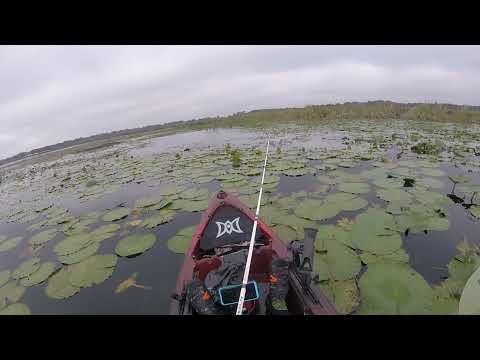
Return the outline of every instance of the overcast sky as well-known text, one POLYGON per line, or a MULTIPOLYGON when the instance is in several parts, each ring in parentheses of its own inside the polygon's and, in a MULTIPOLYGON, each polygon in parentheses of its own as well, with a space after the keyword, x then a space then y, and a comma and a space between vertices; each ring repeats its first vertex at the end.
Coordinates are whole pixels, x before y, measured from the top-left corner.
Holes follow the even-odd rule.
POLYGON ((71 139, 109 131, 180 120, 228 114, 261 108, 299 106, 349 101, 388 100, 403 102, 441 102, 480 105, 480 46, 0 46, 0 159, 25 151, 71 139))

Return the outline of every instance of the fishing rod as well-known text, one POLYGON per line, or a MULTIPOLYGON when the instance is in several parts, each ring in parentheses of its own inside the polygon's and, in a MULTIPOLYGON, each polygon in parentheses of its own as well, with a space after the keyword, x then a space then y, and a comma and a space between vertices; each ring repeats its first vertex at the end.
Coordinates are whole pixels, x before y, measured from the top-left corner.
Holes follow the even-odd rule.
POLYGON ((267 161, 268 157, 269 147, 269 138, 268 138, 265 158, 262 177, 261 182, 259 195, 256 210, 254 223, 253 227, 252 234, 250 241, 249 250, 244 274, 238 303, 236 313, 236 315, 242 315, 244 302, 246 294, 246 288, 248 281, 249 273, 254 246, 259 212, 260 208, 262 194, 266 168, 267 161))

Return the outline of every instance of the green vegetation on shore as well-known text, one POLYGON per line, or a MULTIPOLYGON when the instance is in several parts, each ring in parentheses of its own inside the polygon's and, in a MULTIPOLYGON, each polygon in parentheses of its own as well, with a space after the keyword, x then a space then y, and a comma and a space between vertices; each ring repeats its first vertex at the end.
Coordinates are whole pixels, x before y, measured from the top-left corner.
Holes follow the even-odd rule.
POLYGON ((288 123, 293 122, 298 125, 314 125, 326 122, 356 119, 400 119, 420 121, 431 121, 461 123, 480 123, 480 106, 466 106, 446 104, 420 104, 416 103, 408 104, 385 101, 371 101, 369 102, 354 102, 339 104, 311 105, 300 108, 293 108, 254 110, 249 112, 241 112, 231 115, 222 117, 218 116, 184 121, 169 122, 163 124, 146 126, 141 128, 128 129, 71 140, 16 155, 7 159, 0 160, 0 165, 22 159, 32 155, 38 154, 96 141, 100 143, 92 146, 88 150, 109 146, 113 142, 126 138, 136 138, 140 137, 149 138, 169 135, 186 131, 214 128, 228 128, 232 127, 255 128, 288 123))

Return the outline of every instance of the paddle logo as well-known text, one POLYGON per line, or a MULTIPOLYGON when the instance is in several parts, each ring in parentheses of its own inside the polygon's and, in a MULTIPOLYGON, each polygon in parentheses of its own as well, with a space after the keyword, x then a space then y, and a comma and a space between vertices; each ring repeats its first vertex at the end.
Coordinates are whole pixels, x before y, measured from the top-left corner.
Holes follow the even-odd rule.
POLYGON ((216 222, 217 226, 218 226, 218 230, 216 238, 218 238, 222 236, 222 235, 226 233, 230 235, 232 232, 239 233, 243 233, 243 232, 239 225, 239 217, 238 217, 233 220, 234 221, 227 220, 224 222, 216 222))

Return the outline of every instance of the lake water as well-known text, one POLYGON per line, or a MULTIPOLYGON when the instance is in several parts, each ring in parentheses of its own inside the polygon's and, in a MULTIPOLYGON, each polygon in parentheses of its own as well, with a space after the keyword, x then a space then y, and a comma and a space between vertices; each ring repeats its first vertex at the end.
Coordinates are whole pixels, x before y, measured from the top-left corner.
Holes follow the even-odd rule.
MULTIPOLYGON (((178 211, 172 221, 147 231, 155 233, 157 240, 153 248, 133 258, 119 258, 112 276, 101 284, 82 289, 78 294, 63 300, 51 299, 45 295, 45 283, 27 288, 20 302, 27 304, 33 314, 164 314, 168 313, 171 294, 174 288, 177 275, 183 261, 183 255, 172 253, 166 246, 167 240, 183 228, 197 224, 201 216, 201 212, 178 211), (138 273, 137 282, 152 289, 130 288, 122 294, 115 294, 116 287, 134 272, 138 273)), ((62 169, 76 169, 94 161, 98 169, 102 169, 102 158, 115 160, 115 154, 121 154, 126 160, 121 164, 137 161, 133 166, 141 173, 144 162, 148 162, 150 171, 155 171, 155 164, 162 165, 160 154, 195 154, 221 151, 228 143, 231 147, 264 149, 267 136, 266 131, 233 129, 215 129, 183 133, 151 139, 138 146, 133 141, 80 158, 72 155, 56 164, 43 164, 47 180, 54 170, 66 174, 62 169)), ((156 180, 165 174, 159 173, 146 179, 120 184, 119 190, 85 201, 79 200, 77 195, 83 191, 84 186, 75 194, 75 186, 65 192, 56 190, 49 194, 46 190, 52 185, 47 182, 40 184, 39 174, 31 183, 35 189, 25 185, 27 180, 16 180, 23 185, 16 193, 13 180, 0 184, 2 199, 0 203, 0 213, 11 213, 13 204, 20 206, 19 199, 27 203, 32 199, 46 199, 57 207, 67 208, 74 217, 93 211, 103 212, 121 205, 133 209, 135 201, 150 194, 154 194, 170 185, 171 181, 156 180)), ((439 284, 448 274, 446 266, 458 251, 456 246, 464 238, 479 245, 479 220, 474 218, 462 204, 451 203, 445 207, 450 223, 449 230, 406 235, 401 234, 403 247, 410 256, 410 265, 431 285, 439 284)), ((273 149, 299 149, 304 148, 308 151, 333 151, 347 148, 351 144, 356 133, 356 129, 338 130, 325 127, 306 131, 296 128, 282 130, 271 136, 273 149)), ((25 254, 29 238, 38 231, 28 232, 24 229, 36 221, 24 224, 0 219, 0 234, 9 238, 20 235, 26 237, 16 249, 0 253, 0 271, 8 269, 12 270, 31 256, 25 254)), ((315 175, 311 174, 296 177, 280 174, 280 179, 274 195, 286 196, 299 191, 313 191, 318 182, 315 175)), ((98 253, 113 253, 118 240, 128 234, 145 233, 146 229, 127 225, 134 219, 130 216, 117 222, 123 228, 115 237, 102 242, 98 253)), ((444 188, 434 190, 445 195, 451 191, 451 183, 447 176, 465 173, 464 167, 443 161, 439 167, 446 175, 434 178, 444 183, 444 188)), ((64 236, 58 233, 55 238, 47 243, 37 254, 42 261, 58 261, 52 247, 64 236)), ((375 160, 367 160, 352 168, 341 168, 345 173, 356 174, 371 168, 375 160)), ((369 193, 360 195, 370 203, 386 207, 387 203, 376 196, 376 187, 372 185, 369 193)), ((343 212, 319 224, 334 224, 343 217, 353 218, 365 209, 343 212)), ((382 152, 394 161, 402 161, 395 156, 401 152, 395 145, 391 144, 382 152)), ((220 190, 220 181, 214 180, 197 186, 214 191, 220 190)), ((468 172, 472 183, 480 184, 479 172, 468 172)), ((308 160, 308 166, 319 165, 323 160, 308 160)), ((405 158, 415 159, 415 154, 404 154, 405 158)), ((385 129, 385 137, 396 129, 385 129)), ((101 181, 108 181, 108 176, 102 173, 101 181)), ((91 230, 105 223, 93 224, 91 230)), ((397 133, 403 131, 399 126, 397 133)))

